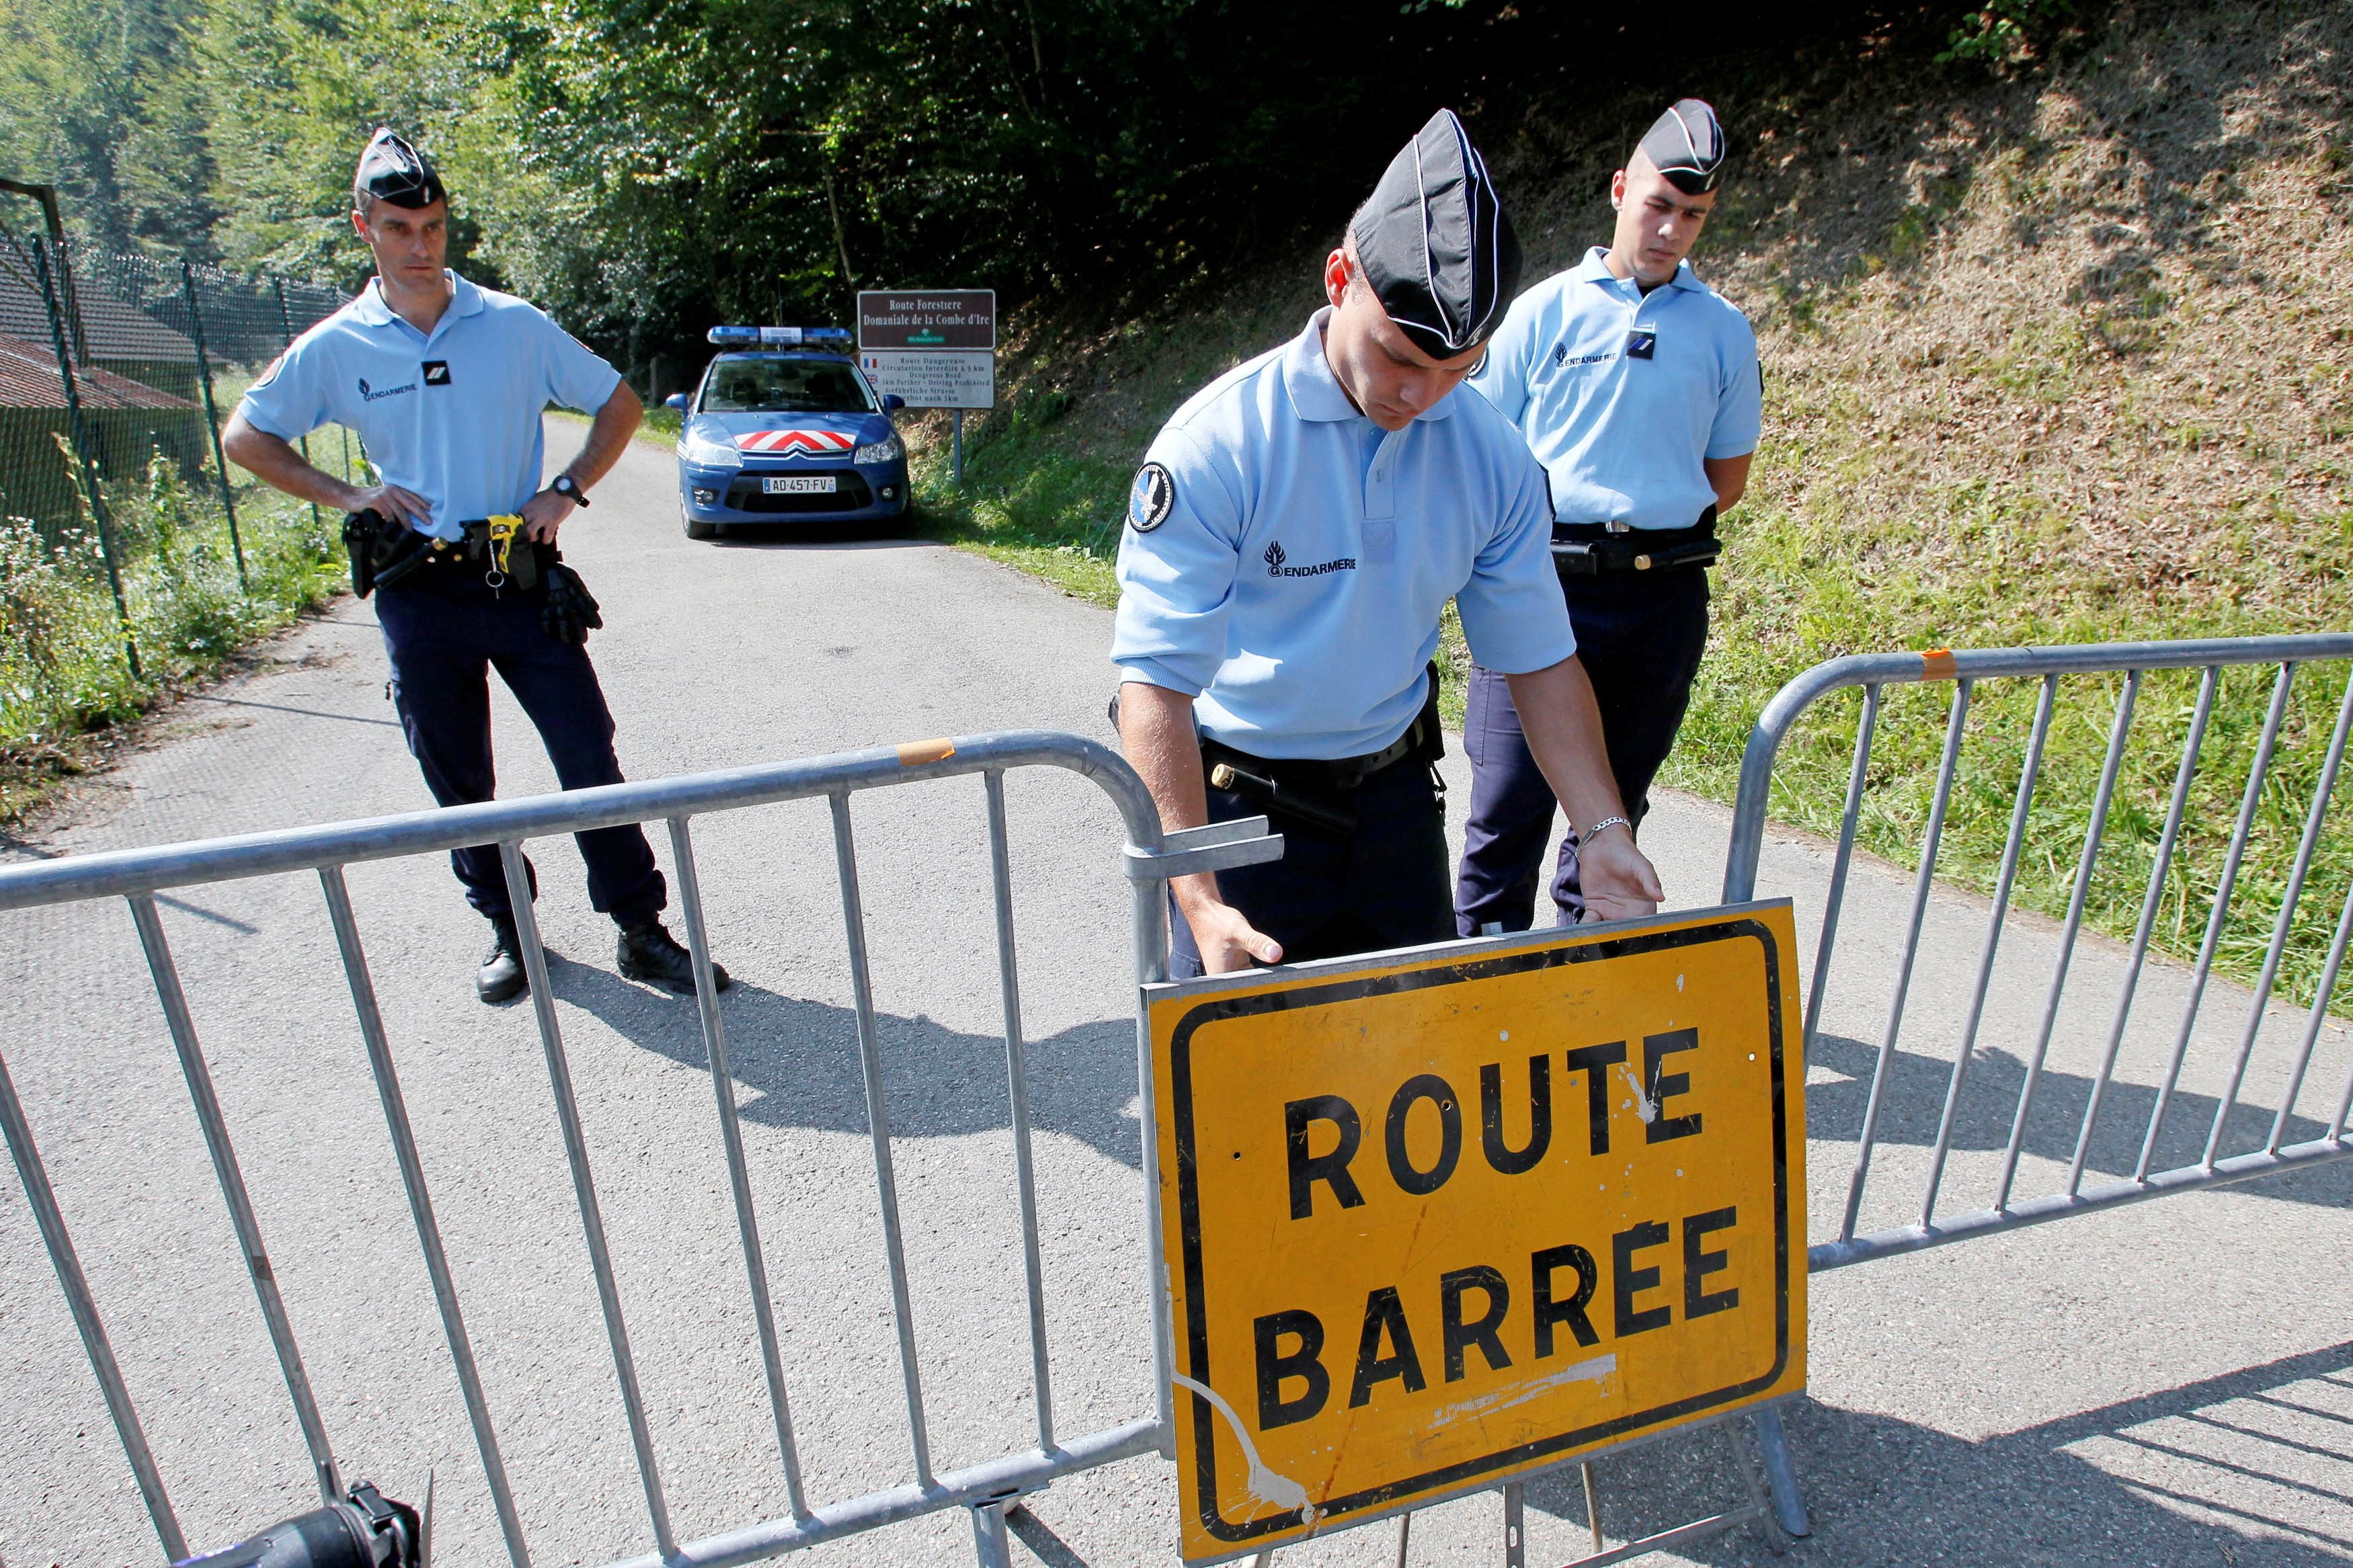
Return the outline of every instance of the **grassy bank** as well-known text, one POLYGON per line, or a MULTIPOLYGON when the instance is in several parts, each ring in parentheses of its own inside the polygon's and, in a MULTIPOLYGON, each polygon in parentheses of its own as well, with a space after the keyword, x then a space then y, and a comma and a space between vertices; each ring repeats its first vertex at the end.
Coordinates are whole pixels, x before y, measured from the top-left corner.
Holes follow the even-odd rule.
POLYGON ((171 464, 158 458, 140 483, 109 483, 104 497, 112 524, 129 626, 118 613, 85 496, 82 526, 52 543, 25 519, 0 519, 0 826, 11 825, 50 796, 63 782, 96 764, 125 725, 183 689, 217 676, 241 649, 329 600, 346 581, 336 517, 320 515, 256 484, 236 494, 246 577, 241 584, 227 521, 214 489, 194 493, 171 464), (139 673, 132 673, 126 640, 138 649, 139 673))
MULTIPOLYGON (((1942 38, 1872 36, 1816 58, 1702 61, 1691 79, 1741 130, 1739 163, 1694 262, 1757 321, 1767 372, 1767 428, 1747 500, 1728 521, 1710 656, 1667 783, 1728 801, 1751 721, 1782 683, 1821 659, 1865 650, 2243 635, 2353 625, 2353 140, 2341 62, 2353 51, 2353 11, 2296 3, 2127 11, 2041 74, 2002 78, 1932 58, 1942 38)), ((1304 248, 1270 271, 1235 279, 1216 297, 1106 331, 1039 317, 1008 354, 1005 405, 969 428, 965 489, 945 486, 944 425, 924 426, 918 488, 939 535, 1105 604, 1127 483, 1153 431, 1203 381, 1285 338, 1315 303, 1314 255, 1304 248)), ((1654 91, 1481 131, 1541 278, 1608 237, 1602 185, 1654 91)), ((2218 963, 2243 979, 2260 968, 2343 689, 2337 668, 2304 671, 2294 684, 2218 963)), ((2155 932, 2168 952, 2195 953, 2272 694, 2269 671, 2224 678, 2155 932)), ((2197 694, 2194 675, 2146 682, 2086 910, 2095 930, 2131 933, 2197 694)), ((2020 858, 2018 901, 2053 915, 2065 911, 2120 686, 2086 679, 2062 688, 2020 858)), ((1996 880, 2038 693, 2031 681, 1976 691, 1941 862, 1951 879, 1989 890, 1996 880)), ((1908 866, 1916 859, 1953 688, 1890 689, 1864 803, 1863 847, 1908 866)), ((1772 797, 1778 819, 1831 832, 1843 801, 1857 700, 1827 702, 1792 735, 1772 797)), ((2341 811, 2324 821, 2309 899, 2294 918, 2284 990, 2308 997, 2353 867, 2341 811)))

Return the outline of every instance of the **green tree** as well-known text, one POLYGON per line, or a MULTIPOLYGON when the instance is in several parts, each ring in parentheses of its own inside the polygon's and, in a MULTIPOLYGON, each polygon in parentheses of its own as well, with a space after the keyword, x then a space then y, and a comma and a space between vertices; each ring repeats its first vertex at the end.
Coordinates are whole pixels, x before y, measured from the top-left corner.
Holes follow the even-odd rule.
MULTIPOLYGON (((201 0, 90 0, 85 5, 49 0, 0 0, 0 174, 57 186, 75 228, 85 237, 119 250, 138 247, 209 255, 211 231, 220 214, 212 200, 213 177, 201 102, 190 89, 190 36, 201 0)), ((37 232, 38 216, 9 212, 11 226, 37 232)))
MULTIPOLYGON (((485 5, 467 0, 206 0, 193 66, 192 96, 204 103, 216 174, 216 242, 223 258, 239 268, 267 267, 333 278, 349 287, 366 272, 366 254, 349 226, 350 183, 358 151, 377 125, 391 124, 441 163, 465 140, 464 127, 480 108, 485 73, 470 56, 485 5)), ((461 265, 469 258, 476 230, 454 225, 453 254, 461 265)))

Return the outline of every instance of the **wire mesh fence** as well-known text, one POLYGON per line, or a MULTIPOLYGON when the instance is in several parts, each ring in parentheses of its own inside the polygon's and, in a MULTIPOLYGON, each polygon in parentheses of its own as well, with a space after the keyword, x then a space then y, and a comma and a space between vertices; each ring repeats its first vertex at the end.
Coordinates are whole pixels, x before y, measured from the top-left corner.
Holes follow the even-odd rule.
MULTIPOLYGON (((105 716, 136 710, 157 682, 216 662, 241 639, 318 599, 330 577, 334 520, 268 489, 225 462, 219 432, 242 394, 298 334, 342 306, 342 293, 305 279, 231 274, 209 266, 0 234, 0 750, 41 745, 105 716)), ((346 432, 314 434, 303 449, 322 468, 349 477, 364 459, 346 432)))

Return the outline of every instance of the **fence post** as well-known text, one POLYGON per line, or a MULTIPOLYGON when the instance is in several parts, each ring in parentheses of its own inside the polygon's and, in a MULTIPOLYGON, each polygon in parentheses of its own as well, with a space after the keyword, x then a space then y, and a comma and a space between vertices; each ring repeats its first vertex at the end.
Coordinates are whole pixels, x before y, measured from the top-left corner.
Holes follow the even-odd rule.
POLYGON ((83 416, 58 296, 48 242, 36 237, 32 245, 64 392, 72 442, 83 469, 85 485, 120 625, 129 669, 134 679, 143 678, 120 572, 111 522, 101 491, 98 458, 83 416))
MULTIPOLYGON (((294 338, 282 276, 272 274, 272 280, 280 316, 284 349, 290 350, 294 338)), ((310 505, 315 529, 323 527, 319 504, 312 500, 310 505)), ((298 447, 306 462, 311 460, 307 433, 298 439, 298 447)))
POLYGON ((221 495, 242 590, 249 591, 249 584, 234 504, 233 489, 221 443, 217 412, 197 292, 190 262, 184 258, 181 263, 184 289, 199 368, 206 420, 213 448, 221 495))

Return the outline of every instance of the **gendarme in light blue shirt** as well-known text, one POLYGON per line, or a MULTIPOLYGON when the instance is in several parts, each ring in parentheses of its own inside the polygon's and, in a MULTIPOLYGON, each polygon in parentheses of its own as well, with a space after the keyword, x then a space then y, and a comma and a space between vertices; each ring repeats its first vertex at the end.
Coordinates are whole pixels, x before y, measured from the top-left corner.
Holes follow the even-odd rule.
POLYGON ((1596 247, 1580 266, 1535 284, 1514 302, 1472 384, 1522 431, 1549 475, 1554 517, 1567 523, 1624 522, 1637 528, 1685 528, 1716 500, 1701 464, 1755 451, 1761 426, 1761 380, 1754 331, 1740 310, 1697 279, 1686 259, 1669 281, 1645 294, 1634 280, 1614 278, 1596 247), (1656 334, 1649 359, 1629 355, 1630 335, 1639 327, 1656 334))
POLYGON ((1134 489, 1117 568, 1122 588, 1112 658, 1125 676, 1194 697, 1200 729, 1236 750, 1272 758, 1345 758, 1379 751, 1402 735, 1421 706, 1445 604, 1454 598, 1471 649, 1481 666, 1513 674, 1545 668, 1572 655, 1576 646, 1549 554, 1550 516, 1543 473, 1518 433, 1482 399, 1456 391, 1398 432, 1385 433, 1359 413, 1335 379, 1323 349, 1324 310, 1293 342, 1230 371, 1188 400, 1153 442, 1134 489))
POLYGON ((539 489, 544 453, 542 416, 550 403, 594 413, 610 397, 620 379, 616 370, 534 306, 510 295, 480 288, 452 273, 453 297, 430 334, 422 333, 388 308, 373 279, 354 300, 302 334, 243 398, 239 410, 253 427, 290 442, 329 422, 356 431, 385 481, 415 492, 432 504, 432 534, 457 540, 466 521, 514 513, 539 489))

